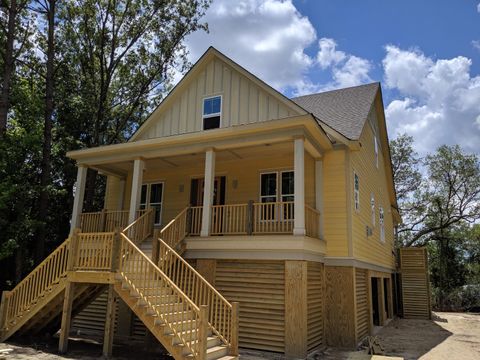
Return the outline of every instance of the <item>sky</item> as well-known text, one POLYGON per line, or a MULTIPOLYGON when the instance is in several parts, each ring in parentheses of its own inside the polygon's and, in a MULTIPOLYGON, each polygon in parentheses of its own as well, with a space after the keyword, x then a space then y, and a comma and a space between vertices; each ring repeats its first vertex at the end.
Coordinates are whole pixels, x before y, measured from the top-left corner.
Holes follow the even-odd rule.
POLYGON ((442 144, 460 144, 465 151, 480 154, 480 2, 476 0, 365 0, 361 1, 347 0, 213 0, 204 19, 208 24, 209 32, 200 31, 188 36, 186 42, 190 60, 193 64, 209 46, 213 46, 288 97, 292 97, 377 81, 381 82, 388 132, 391 139, 405 132, 414 137, 415 148, 420 155, 432 152, 442 144))

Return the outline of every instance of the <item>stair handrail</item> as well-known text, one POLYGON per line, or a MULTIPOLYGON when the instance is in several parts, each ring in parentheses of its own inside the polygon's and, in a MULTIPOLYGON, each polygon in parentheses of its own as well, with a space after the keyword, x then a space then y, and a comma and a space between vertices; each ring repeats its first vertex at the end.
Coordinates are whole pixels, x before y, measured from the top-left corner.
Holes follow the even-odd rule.
POLYGON ((191 206, 187 206, 173 219, 165 226, 162 228, 158 234, 158 238, 159 236, 173 248, 177 248, 177 247, 185 238, 188 234, 188 226, 187 222, 188 218, 188 212, 191 206))
POLYGON ((61 279, 67 276, 69 254, 71 238, 69 237, 38 265, 19 283, 13 289, 6 293, 4 300, 6 303, 1 305, 4 309, 4 318, 0 326, 6 327, 15 324, 15 320, 21 318, 24 312, 30 311, 32 307, 36 305, 41 297, 45 295, 47 291, 51 291, 55 285, 59 283, 61 279))
MULTIPOLYGON (((197 329, 197 325, 207 321, 202 317, 207 316, 203 310, 198 306, 155 264, 137 246, 134 242, 129 239, 127 235, 121 232, 121 242, 119 272, 120 276, 125 280, 138 295, 147 304, 172 332, 193 355, 194 359, 203 359, 206 351, 206 333, 204 334, 205 339, 189 340, 185 335, 190 334, 197 329), (186 309, 193 312, 195 317, 188 325, 187 332, 182 324, 178 329, 178 319, 171 321, 164 313, 170 311, 175 312, 173 304, 168 304, 164 305, 155 303, 154 307, 153 299, 162 295, 161 292, 164 287, 159 284, 166 284, 174 294, 186 307, 186 309), (148 289, 159 292, 152 296, 142 290, 148 289), (162 311, 158 310, 163 306, 171 307, 162 311), (138 277, 139 273, 145 276, 138 277), (129 277, 130 271, 133 276, 129 277)), ((181 320, 187 320, 186 317, 181 320)))
POLYGON ((208 314, 208 318, 209 326, 214 334, 226 345, 230 347, 231 352, 234 356, 238 351, 238 303, 231 303, 194 268, 190 264, 162 239, 158 238, 153 240, 159 242, 159 266, 164 273, 197 305, 207 305, 209 309, 208 314))
POLYGON ((149 236, 153 234, 153 221, 154 221, 153 217, 154 213, 152 208, 146 210, 144 214, 143 214, 121 231, 124 234, 136 244, 139 244, 149 237, 149 236))

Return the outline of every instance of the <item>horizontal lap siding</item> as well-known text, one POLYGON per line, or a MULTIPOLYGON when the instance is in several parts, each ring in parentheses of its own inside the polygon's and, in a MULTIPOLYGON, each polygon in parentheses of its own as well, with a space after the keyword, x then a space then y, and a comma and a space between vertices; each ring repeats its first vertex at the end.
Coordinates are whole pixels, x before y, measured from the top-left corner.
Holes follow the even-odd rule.
POLYGON ((218 291, 230 301, 238 301, 240 305, 239 328, 239 342, 242 347, 273 351, 284 352, 285 330, 285 289, 284 262, 278 261, 266 262, 235 261, 219 260, 217 263, 215 285, 218 291))
POLYGON ((108 294, 108 290, 102 293, 86 307, 73 318, 72 323, 72 331, 78 331, 81 333, 86 333, 96 335, 103 335, 104 330, 106 313, 108 294))
POLYGON ((357 341, 361 340, 369 334, 369 315, 368 292, 368 271, 364 269, 359 269, 355 269, 356 281, 356 306, 357 314, 356 312, 357 330, 357 341))
POLYGON ((324 309, 324 267, 322 263, 308 262, 307 267, 307 314, 308 318, 307 322, 308 342, 307 341, 308 351, 319 346, 324 345, 324 321, 323 317, 324 309))
POLYGON ((421 248, 400 249, 400 254, 403 303, 403 312, 405 318, 418 319, 431 319, 430 304, 430 295, 428 273, 428 265, 426 249, 421 248))

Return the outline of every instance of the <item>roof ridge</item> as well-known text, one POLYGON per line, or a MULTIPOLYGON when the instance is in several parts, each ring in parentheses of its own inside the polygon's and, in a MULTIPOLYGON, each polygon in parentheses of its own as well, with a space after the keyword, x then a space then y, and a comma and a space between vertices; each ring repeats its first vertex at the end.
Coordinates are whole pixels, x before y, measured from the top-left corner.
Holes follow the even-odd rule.
POLYGON ((375 81, 377 82, 374 82, 352 86, 335 89, 320 92, 316 93, 308 94, 290 98, 292 100, 316 95, 325 94, 346 90, 369 86, 378 85, 377 86, 381 84, 380 81, 375 81))

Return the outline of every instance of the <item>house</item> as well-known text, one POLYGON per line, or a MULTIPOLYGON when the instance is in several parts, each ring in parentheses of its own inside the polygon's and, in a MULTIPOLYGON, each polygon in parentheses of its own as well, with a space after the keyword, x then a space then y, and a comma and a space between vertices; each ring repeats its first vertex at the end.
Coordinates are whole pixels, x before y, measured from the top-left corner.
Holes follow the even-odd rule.
MULTIPOLYGON (((66 351, 72 312, 76 314, 103 292, 106 313, 104 353, 110 355, 113 336, 133 327, 131 313, 177 358, 236 358, 239 346, 283 353, 289 358, 305 358, 312 350, 325 345, 351 348, 394 315, 395 283, 394 229, 400 220, 396 202, 380 83, 375 83, 288 99, 214 48, 209 48, 127 143, 69 152, 68 156, 77 162, 78 178, 69 239, 21 284, 3 296, 2 309, 3 338, 51 323, 61 324, 60 350, 66 351), (107 177, 104 211, 96 213, 81 213, 87 168, 95 169, 107 177), (123 300, 116 310, 115 297, 123 300)), ((85 319, 95 322, 95 313, 90 313, 85 319)))

